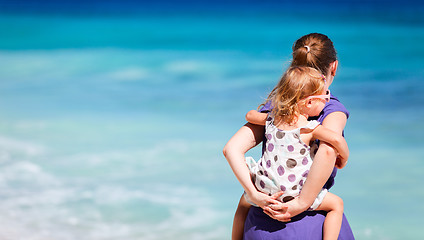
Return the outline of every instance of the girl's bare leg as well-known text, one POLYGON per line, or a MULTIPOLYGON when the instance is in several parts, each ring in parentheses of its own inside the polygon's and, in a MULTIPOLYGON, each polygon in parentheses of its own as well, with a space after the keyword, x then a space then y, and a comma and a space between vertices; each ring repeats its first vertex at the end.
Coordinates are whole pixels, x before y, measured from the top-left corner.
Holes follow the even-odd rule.
POLYGON ((244 224, 249 210, 251 205, 246 201, 243 195, 242 195, 239 202, 234 218, 233 222, 232 233, 232 240, 242 240, 243 238, 244 228, 244 224))
POLYGON ((328 192, 325 196, 320 206, 315 210, 322 210, 328 212, 325 219, 323 229, 323 240, 334 240, 338 239, 339 234, 342 222, 344 208, 342 199, 336 195, 328 192))

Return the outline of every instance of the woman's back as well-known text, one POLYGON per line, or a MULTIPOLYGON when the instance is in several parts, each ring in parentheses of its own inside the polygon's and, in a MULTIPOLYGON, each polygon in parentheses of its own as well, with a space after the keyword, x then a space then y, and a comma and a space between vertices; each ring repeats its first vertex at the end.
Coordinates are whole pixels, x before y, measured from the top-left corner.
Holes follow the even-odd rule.
MULTIPOLYGON (((258 207, 251 207, 245 222, 244 231, 244 240, 259 240, 257 239, 269 240, 322 240, 322 229, 326 212, 322 211, 308 211, 300 214, 293 218, 291 222, 285 223, 272 219, 264 213, 262 209, 258 207)), ((342 226, 340 231, 339 240, 350 240, 354 239, 353 233, 345 216, 343 214, 343 219, 342 226)))

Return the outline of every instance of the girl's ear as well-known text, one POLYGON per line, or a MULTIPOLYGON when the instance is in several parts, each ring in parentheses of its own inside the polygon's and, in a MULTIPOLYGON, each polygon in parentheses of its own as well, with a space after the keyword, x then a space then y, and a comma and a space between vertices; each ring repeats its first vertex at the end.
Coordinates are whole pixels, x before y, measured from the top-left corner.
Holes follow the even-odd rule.
POLYGON ((309 101, 305 102, 305 106, 307 107, 311 107, 312 105, 312 99, 308 99, 308 100, 309 101))
POLYGON ((308 99, 307 101, 303 100, 300 104, 300 107, 301 105, 304 109, 304 110, 308 111, 308 109, 312 107, 312 99, 308 99))

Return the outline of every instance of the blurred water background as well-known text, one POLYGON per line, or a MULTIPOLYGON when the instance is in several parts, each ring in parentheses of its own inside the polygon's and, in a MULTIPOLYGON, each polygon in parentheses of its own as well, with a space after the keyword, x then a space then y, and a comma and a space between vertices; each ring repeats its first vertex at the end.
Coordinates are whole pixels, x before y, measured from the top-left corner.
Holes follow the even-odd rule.
MULTIPOLYGON (((62 240, 87 239, 94 240, 153 239, 229 239, 233 214, 242 190, 222 154, 222 149, 228 139, 244 124, 244 114, 261 103, 289 64, 292 44, 299 37, 311 32, 320 32, 328 35, 334 42, 340 61, 339 71, 331 89, 351 112, 345 132, 351 151, 349 165, 339 172, 332 191, 344 199, 346 214, 357 239, 423 239, 424 190, 422 186, 424 168, 422 135, 424 131, 424 4, 418 1, 304 1, 300 4, 293 1, 178 1, 138 2, 137 1, 0 1, 0 239, 62 240)), ((260 152, 258 147, 248 154, 258 158, 260 152)))

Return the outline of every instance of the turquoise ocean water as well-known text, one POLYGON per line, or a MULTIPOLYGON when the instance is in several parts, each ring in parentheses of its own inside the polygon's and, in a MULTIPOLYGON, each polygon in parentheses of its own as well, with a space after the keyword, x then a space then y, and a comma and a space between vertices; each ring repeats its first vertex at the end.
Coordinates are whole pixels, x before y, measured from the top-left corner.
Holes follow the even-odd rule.
MULTIPOLYGON (((236 4, 220 8, 197 5, 197 9, 151 7, 156 11, 122 10, 134 5, 107 5, 106 9, 91 6, 87 10, 64 4, 51 7, 32 5, 27 2, 23 11, 9 2, 1 4, 0 30, 0 239, 61 239, 119 240, 126 239, 229 239, 233 214, 242 190, 222 154, 222 149, 228 139, 244 124, 244 114, 261 103, 289 64, 292 43, 302 35, 312 32, 326 33, 335 43, 340 61, 339 71, 331 89, 351 112, 345 132, 351 151, 349 165, 338 173, 333 191, 344 199, 346 214, 357 239, 423 239, 424 191, 422 186, 424 167, 422 136, 424 132, 424 17, 422 5, 397 7, 394 1, 380 8, 381 3, 362 8, 353 3, 330 8, 331 4, 320 6, 275 5, 261 8, 261 4, 251 1, 249 7, 238 8, 236 4)), ((258 158, 260 152, 257 147, 248 154, 258 158)))

